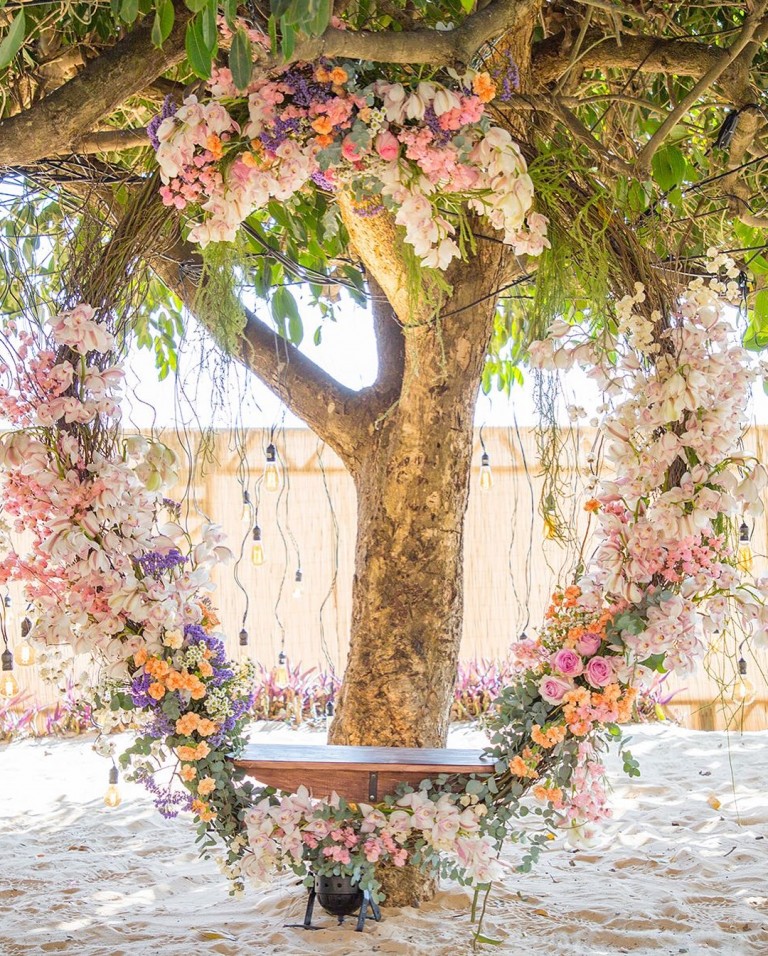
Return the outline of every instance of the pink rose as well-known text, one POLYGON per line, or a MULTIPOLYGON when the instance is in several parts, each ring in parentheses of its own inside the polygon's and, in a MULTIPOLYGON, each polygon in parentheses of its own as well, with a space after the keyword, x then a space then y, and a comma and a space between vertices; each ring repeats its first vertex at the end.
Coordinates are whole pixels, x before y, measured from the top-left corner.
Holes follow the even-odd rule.
POLYGON ((573 683, 554 676, 546 676, 541 681, 539 685, 539 693, 542 698, 549 703, 554 704, 559 704, 567 692, 573 690, 573 683))
POLYGON ((396 159, 399 153, 400 146, 396 137, 390 132, 386 130, 378 134, 374 145, 379 156, 386 161, 390 161, 396 159))
POLYGON ((600 656, 594 656, 588 662, 586 668, 586 677, 589 683, 595 687, 602 687, 608 685, 614 678, 614 668, 612 662, 607 658, 600 656))
POLYGON ((346 136, 342 142, 341 152, 343 157, 350 162, 356 162, 362 158, 362 153, 359 144, 355 143, 350 136, 346 136))
POLYGON ((551 659, 551 663, 554 669, 558 671, 566 677, 574 677, 579 675, 583 672, 584 666, 581 657, 574 651, 568 648, 562 648, 553 655, 551 659))
POLYGON ((583 656, 590 657, 595 654, 601 645, 602 641, 599 635, 593 632, 585 632, 575 645, 575 650, 583 656))

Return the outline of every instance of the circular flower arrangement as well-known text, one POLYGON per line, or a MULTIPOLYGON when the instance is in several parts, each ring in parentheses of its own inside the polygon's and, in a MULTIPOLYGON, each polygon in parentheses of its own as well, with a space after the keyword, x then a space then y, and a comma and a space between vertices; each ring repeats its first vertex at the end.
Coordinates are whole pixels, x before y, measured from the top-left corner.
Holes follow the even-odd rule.
MULTIPOLYGON (((54 318, 51 343, 30 332, 6 328, 8 388, 0 389, 0 410, 16 426, 0 440, 3 493, 16 530, 32 532, 30 553, 20 557, 7 542, 0 581, 21 580, 35 609, 37 641, 71 643, 104 663, 98 695, 102 721, 124 713, 138 721, 136 741, 120 759, 151 791, 166 816, 189 808, 196 818, 204 848, 223 847, 220 862, 235 891, 288 867, 311 882, 315 875, 347 875, 378 899, 376 864, 415 865, 482 887, 500 874, 497 854, 506 839, 526 846, 517 867, 524 871, 558 829, 574 840, 589 839, 595 823, 608 816, 602 755, 631 717, 637 689, 663 671, 683 672, 701 658, 711 633, 737 626, 758 644, 768 643, 765 583, 741 574, 732 531, 741 514, 759 514, 766 473, 762 465, 740 452, 749 387, 755 375, 751 356, 738 343, 730 300, 738 294, 732 262, 719 258, 711 268, 727 275, 692 281, 670 316, 641 315, 642 287, 617 304, 616 331, 594 338, 560 321, 531 352, 540 366, 554 368, 585 363, 615 402, 601 426, 616 473, 586 506, 598 521, 593 559, 578 581, 555 591, 537 638, 515 644, 519 677, 501 693, 488 724, 494 772, 486 777, 440 776, 413 789, 404 785, 376 806, 313 798, 303 787, 295 795, 251 787, 234 768, 252 699, 249 667, 228 662, 211 605, 199 594, 210 586, 210 567, 227 556, 218 532, 209 527, 195 546, 174 519, 163 521, 162 482, 172 475, 173 457, 161 444, 119 436, 116 391, 123 374, 110 353, 114 339, 86 305, 54 318)), ((639 772, 632 756, 624 750, 624 769, 632 776, 639 772)))
POLYGON ((442 269, 462 253, 462 228, 467 208, 489 222, 517 252, 538 255, 546 245, 546 218, 532 211, 533 187, 520 149, 506 130, 492 125, 485 109, 497 91, 488 73, 469 70, 462 75, 450 70, 440 79, 388 82, 368 76, 364 63, 323 61, 296 64, 254 81, 244 95, 237 92, 227 68, 214 71, 205 103, 192 94, 174 114, 169 104, 149 129, 164 184, 160 191, 164 202, 188 213, 193 223, 188 238, 203 245, 234 239, 241 222, 274 199, 285 202, 309 184, 330 191, 348 191, 359 215, 371 216, 385 208, 391 210, 422 265, 442 269))

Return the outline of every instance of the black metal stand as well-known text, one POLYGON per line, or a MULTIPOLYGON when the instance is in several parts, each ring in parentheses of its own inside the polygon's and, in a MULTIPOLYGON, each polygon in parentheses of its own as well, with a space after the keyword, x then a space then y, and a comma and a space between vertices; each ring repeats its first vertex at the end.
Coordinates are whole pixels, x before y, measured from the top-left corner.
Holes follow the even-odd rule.
MULTIPOLYGON (((376 922, 381 921, 381 912, 379 906, 371 898, 369 891, 365 890, 363 893, 363 898, 358 917, 355 931, 360 932, 364 930, 366 920, 369 916, 368 911, 370 906, 371 915, 376 922)), ((303 929, 315 929, 312 925, 312 918, 314 906, 317 895, 314 886, 309 892, 308 901, 303 924, 303 929)), ((339 914, 338 919, 340 925, 344 921, 344 916, 339 914)))

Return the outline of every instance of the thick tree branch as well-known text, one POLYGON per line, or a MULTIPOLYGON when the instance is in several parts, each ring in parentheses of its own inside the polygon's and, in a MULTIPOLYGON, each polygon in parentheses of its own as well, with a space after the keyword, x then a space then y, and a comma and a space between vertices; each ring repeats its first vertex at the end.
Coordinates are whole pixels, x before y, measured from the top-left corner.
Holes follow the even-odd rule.
POLYGON ((503 34, 513 32, 536 16, 543 0, 493 0, 488 6, 470 16, 453 31, 419 30, 399 32, 390 31, 376 32, 341 30, 330 28, 320 37, 309 39, 297 45, 292 60, 313 60, 321 56, 340 57, 376 62, 437 65, 467 64, 484 43, 503 34))
MULTIPOLYGON (((263 322, 245 307, 246 324, 232 355, 253 373, 324 441, 335 450, 353 473, 373 417, 369 406, 369 389, 357 392, 338 383, 324 370, 263 322)), ((199 253, 180 239, 158 252, 151 252, 147 259, 149 265, 169 288, 176 293, 189 311, 194 315, 198 284, 191 276, 198 274, 201 263, 199 253)))
POLYGON ((139 27, 110 49, 88 63, 77 76, 22 113, 0 122, 0 166, 28 166, 48 155, 65 149, 70 151, 78 139, 88 133, 128 98, 145 88, 162 73, 183 60, 185 53, 184 40, 187 22, 191 14, 179 3, 173 30, 161 49, 157 49, 151 42, 151 19, 139 27))
POLYGON ((107 130, 88 133, 79 138, 70 148, 57 149, 53 155, 67 155, 74 153, 81 155, 87 155, 110 152, 116 152, 150 146, 146 129, 142 128, 119 130, 107 130))
POLYGON ((399 396, 402 385, 405 357, 405 341, 402 327, 383 290, 374 277, 369 274, 368 283, 370 295, 370 303, 377 346, 378 370, 374 390, 383 396, 385 402, 392 402, 399 396))

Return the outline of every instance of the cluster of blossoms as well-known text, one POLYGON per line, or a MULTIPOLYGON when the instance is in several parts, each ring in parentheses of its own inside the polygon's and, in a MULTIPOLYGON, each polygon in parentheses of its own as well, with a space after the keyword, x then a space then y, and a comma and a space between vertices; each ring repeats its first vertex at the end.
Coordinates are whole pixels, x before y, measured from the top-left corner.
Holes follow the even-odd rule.
POLYGON ((224 757, 233 749, 252 702, 249 668, 230 664, 215 629, 218 622, 204 593, 212 589, 211 571, 230 556, 219 528, 208 524, 195 545, 175 519, 177 509, 162 496, 162 487, 175 478, 175 456, 166 446, 139 436, 124 438, 119 431, 119 391, 125 373, 115 358, 116 338, 88 305, 82 304, 49 320, 47 332, 36 323, 21 331, 12 321, 4 327, 0 413, 12 427, 0 439, 0 485, 10 528, 1 541, 0 582, 21 581, 34 623, 33 639, 48 650, 67 645, 101 664, 96 721, 114 727, 114 714, 130 714, 142 727, 138 740, 121 759, 124 766, 138 757, 136 772, 154 794, 161 809, 190 808, 203 823, 214 821, 217 803, 230 799, 231 782, 221 770, 224 757), (170 772, 178 788, 160 787, 155 778, 163 748, 179 758, 170 772), (25 533, 23 553, 19 554, 12 539, 25 533))
MULTIPOLYGON (((767 582, 745 576, 733 544, 739 521, 762 513, 761 493, 768 483, 765 467, 741 451, 750 390, 758 365, 739 342, 733 305, 741 294, 733 261, 721 256, 710 265, 711 278, 698 278, 689 284, 671 316, 640 314, 645 295, 641 285, 617 304, 616 332, 597 338, 559 319, 546 339, 531 346, 533 363, 544 369, 565 369, 578 361, 599 382, 609 402, 601 427, 615 477, 602 481, 586 508, 598 518, 593 558, 576 583, 555 593, 537 638, 516 645, 518 681, 503 692, 497 704, 494 756, 506 766, 507 783, 545 803, 545 815, 583 837, 590 824, 607 815, 600 754, 611 739, 621 738, 619 725, 630 719, 638 688, 650 684, 659 671, 685 673, 705 654, 709 637, 734 623, 759 646, 768 643, 768 611, 764 599, 767 582)), ((625 770, 637 773, 635 761, 625 753, 625 770)))
POLYGON ((389 862, 398 868, 410 863, 431 866, 466 882, 486 884, 499 875, 494 843, 481 829, 488 808, 475 797, 464 793, 414 791, 409 789, 377 806, 362 804, 352 806, 335 794, 323 801, 313 799, 303 786, 294 795, 279 794, 269 791, 244 815, 249 847, 236 866, 239 875, 265 883, 277 869, 288 867, 311 881, 309 874, 350 874, 360 886, 376 896, 375 864, 389 862))
POLYGON ((233 240, 242 221, 273 199, 286 203, 308 184, 333 192, 347 191, 358 214, 368 216, 389 208, 424 266, 443 269, 462 252, 457 237, 457 224, 467 208, 487 220, 519 254, 539 255, 547 243, 545 217, 532 211, 533 187, 523 156, 508 132, 491 124, 485 107, 496 95, 496 85, 487 73, 470 70, 461 75, 450 70, 445 81, 388 82, 367 76, 363 64, 322 60, 296 64, 254 81, 244 95, 238 92, 227 69, 214 70, 206 102, 189 95, 178 110, 152 125, 151 135, 163 181, 161 193, 164 203, 192 213, 191 240, 202 244, 233 240))

